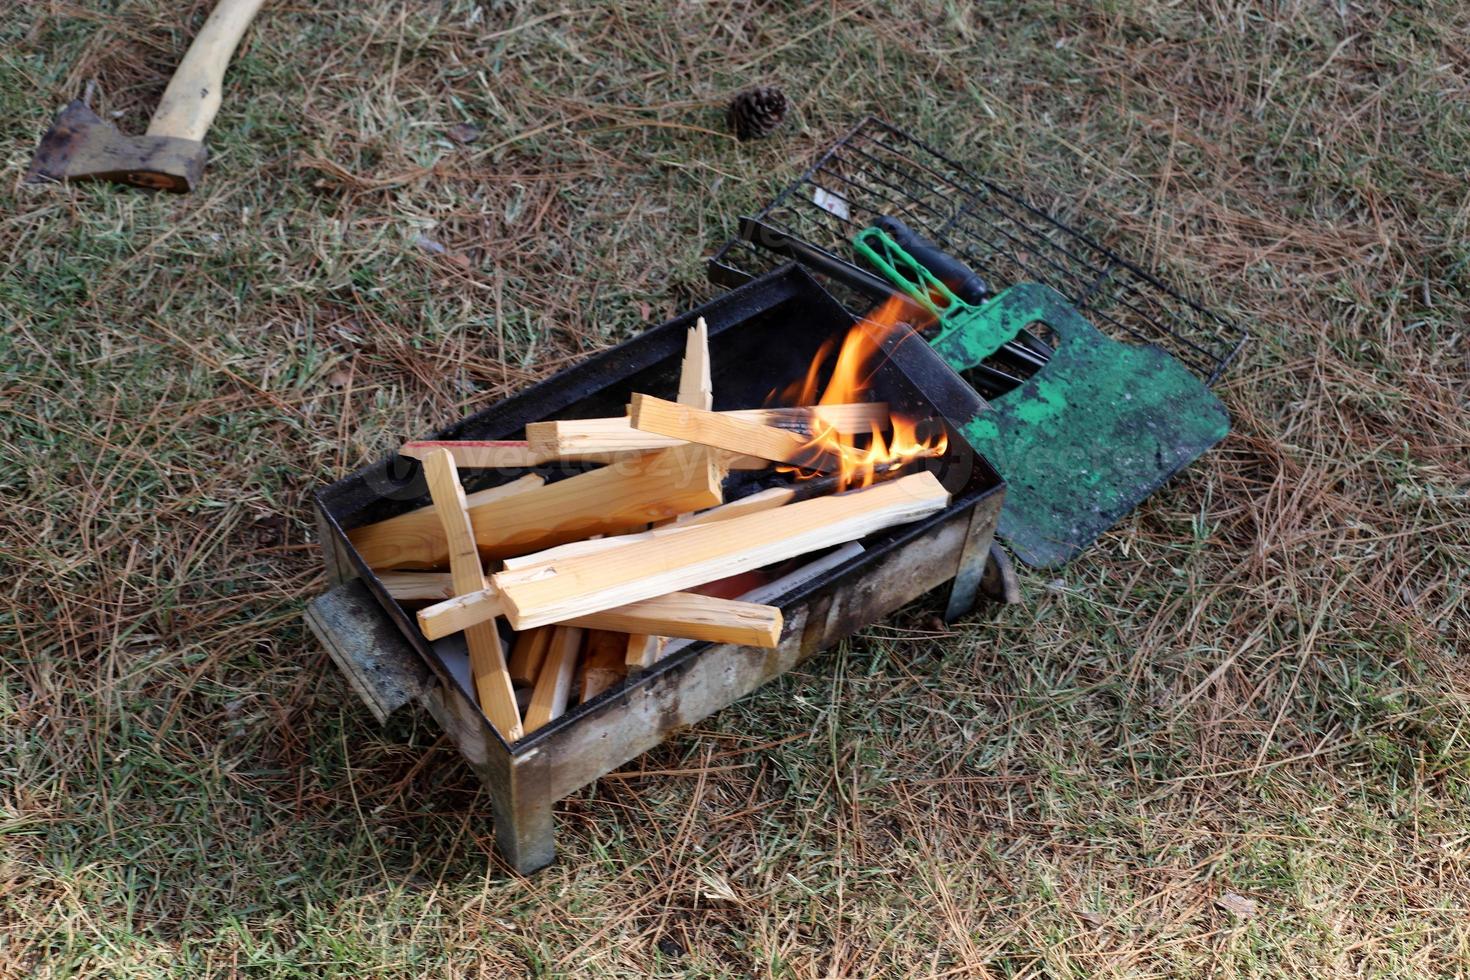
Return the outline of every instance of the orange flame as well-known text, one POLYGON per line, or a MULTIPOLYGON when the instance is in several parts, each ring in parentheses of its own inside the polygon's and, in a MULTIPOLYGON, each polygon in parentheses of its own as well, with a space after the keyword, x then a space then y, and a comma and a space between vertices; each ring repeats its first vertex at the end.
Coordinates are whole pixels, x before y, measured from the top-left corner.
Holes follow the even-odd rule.
MULTIPOLYGON (((896 296, 850 329, 837 351, 830 380, 818 396, 818 388, 824 367, 832 357, 835 342, 829 339, 817 352, 803 377, 767 400, 795 406, 848 404, 867 401, 870 383, 884 356, 882 346, 889 337, 908 329, 902 317, 912 309, 896 296)), ((917 459, 943 455, 947 448, 947 435, 942 425, 934 436, 921 437, 918 431, 921 420, 890 413, 891 432, 887 436, 875 422, 869 433, 861 435, 841 432, 825 421, 814 417, 808 446, 814 455, 836 461, 835 471, 839 490, 870 486, 880 473, 894 471, 917 459)), ((818 473, 795 467, 780 467, 804 480, 818 473)))

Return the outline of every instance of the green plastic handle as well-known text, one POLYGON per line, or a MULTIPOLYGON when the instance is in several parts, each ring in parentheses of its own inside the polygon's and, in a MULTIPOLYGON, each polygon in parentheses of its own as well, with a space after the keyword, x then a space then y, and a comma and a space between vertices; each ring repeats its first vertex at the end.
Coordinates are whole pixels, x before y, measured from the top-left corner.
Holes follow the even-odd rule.
POLYGON ((1063 298, 1058 308, 1059 295, 1036 284, 1023 284, 1006 291, 978 306, 965 302, 881 228, 872 225, 855 234, 853 247, 892 284, 937 318, 941 330, 929 342, 954 370, 961 371, 974 367, 1010 341, 1030 322, 1046 321, 1069 308, 1063 298), (1016 310, 1017 302, 1024 297, 1033 297, 1039 300, 1033 310, 1016 310), (1029 287, 1034 285, 1043 292, 1033 292, 1029 287))
POLYGON ((865 258, 895 286, 941 321, 960 311, 976 309, 963 301, 926 267, 907 252, 885 230, 871 225, 857 233, 853 241, 855 250, 865 258), (936 301, 936 297, 944 302, 942 306, 936 301))

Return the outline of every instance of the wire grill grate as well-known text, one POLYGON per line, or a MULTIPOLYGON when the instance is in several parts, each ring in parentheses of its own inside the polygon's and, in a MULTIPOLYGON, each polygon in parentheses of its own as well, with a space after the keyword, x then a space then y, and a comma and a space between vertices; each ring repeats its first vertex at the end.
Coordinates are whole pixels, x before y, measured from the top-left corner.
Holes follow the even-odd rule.
MULTIPOLYGON (((852 236, 881 216, 896 217, 969 266, 998 289, 1022 281, 1039 281, 1060 291, 1100 329, 1118 338, 1158 344, 1212 385, 1248 339, 1244 328, 1184 297, 1141 268, 986 179, 973 174, 910 135, 871 116, 826 150, 806 172, 784 189, 710 259, 709 276, 716 283, 732 287, 786 260, 758 242, 773 230, 828 253, 827 258, 853 267, 852 236)), ((856 316, 864 314, 873 298, 819 268, 812 268, 856 316)))

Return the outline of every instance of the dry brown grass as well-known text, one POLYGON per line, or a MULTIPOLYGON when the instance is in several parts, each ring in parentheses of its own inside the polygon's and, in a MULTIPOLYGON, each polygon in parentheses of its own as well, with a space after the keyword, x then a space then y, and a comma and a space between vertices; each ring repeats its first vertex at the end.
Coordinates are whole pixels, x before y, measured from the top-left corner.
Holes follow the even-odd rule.
POLYGON ((0 27, 0 254, 3 534, 0 785, 0 975, 369 976, 1454 976, 1470 972, 1467 689, 1461 657, 1470 647, 1470 253, 1464 167, 1470 156, 1470 17, 1456 4, 965 4, 615 3, 571 14, 505 2, 270 4, 233 69, 204 190, 185 200, 107 188, 25 189, 17 181, 51 111, 96 78, 99 105, 139 129, 205 4, 40 2, 16 5, 0 27), (922 606, 863 635, 560 806, 562 862, 527 880, 493 859, 485 797, 449 746, 417 715, 378 731, 300 625, 300 604, 321 588, 303 494, 390 448, 624 337, 706 293, 700 258, 810 153, 864 112, 877 111, 1105 238, 1253 327, 1258 338, 1222 387, 1236 434, 1059 576, 1031 576, 1026 604, 939 633, 922 606), (782 138, 742 147, 719 133, 723 98, 756 79, 783 82, 799 107, 782 138), (468 147, 443 135, 466 118, 486 132, 468 147), (1246 917, 1219 904, 1231 892, 1257 902, 1246 917))

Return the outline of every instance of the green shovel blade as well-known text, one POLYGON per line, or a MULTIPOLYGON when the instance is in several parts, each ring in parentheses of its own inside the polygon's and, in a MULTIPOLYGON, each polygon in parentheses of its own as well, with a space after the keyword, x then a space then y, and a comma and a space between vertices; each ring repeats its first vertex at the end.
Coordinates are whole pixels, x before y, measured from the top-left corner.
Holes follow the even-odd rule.
POLYGON ((1017 388, 988 403, 989 409, 972 418, 955 420, 968 441, 991 462, 1008 483, 998 531, 1018 558, 1035 567, 1054 567, 1067 562, 1183 468, 1221 440, 1229 431, 1229 417, 1221 401, 1189 370, 1158 347, 1121 344, 1102 335, 1057 291, 1039 283, 1022 283, 1005 290, 979 307, 966 305, 909 268, 910 258, 879 229, 868 228, 858 235, 857 249, 898 287, 939 316, 940 330, 930 344, 957 373, 975 366, 1028 326, 1045 323, 1056 336, 1056 350, 1044 367, 1017 388))

